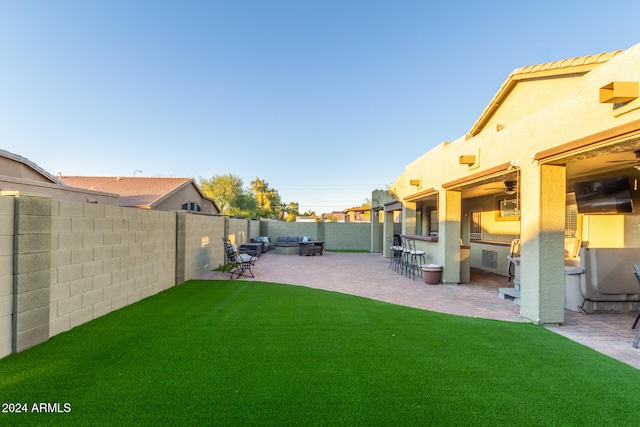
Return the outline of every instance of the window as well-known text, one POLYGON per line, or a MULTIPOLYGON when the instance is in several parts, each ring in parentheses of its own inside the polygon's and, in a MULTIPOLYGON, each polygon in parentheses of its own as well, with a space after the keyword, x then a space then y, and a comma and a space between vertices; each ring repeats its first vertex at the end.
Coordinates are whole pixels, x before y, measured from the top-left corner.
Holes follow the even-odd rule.
POLYGON ((565 238, 577 238, 577 228, 578 216, 577 207, 575 199, 575 193, 567 194, 567 199, 565 209, 565 238))
POLYGON ((184 211, 191 212, 201 212, 201 207, 198 203, 192 202, 186 202, 181 205, 181 209, 184 211))
POLYGON ((438 211, 435 209, 431 209, 433 210, 429 210, 429 236, 433 236, 437 237, 439 234, 439 230, 438 211))
POLYGON ((482 212, 478 211, 470 212, 469 219, 470 219, 469 230, 469 241, 475 241, 482 240, 482 212))
POLYGON ((519 202, 517 198, 507 199, 501 198, 497 200, 496 220, 500 221, 515 220, 520 220, 519 202))

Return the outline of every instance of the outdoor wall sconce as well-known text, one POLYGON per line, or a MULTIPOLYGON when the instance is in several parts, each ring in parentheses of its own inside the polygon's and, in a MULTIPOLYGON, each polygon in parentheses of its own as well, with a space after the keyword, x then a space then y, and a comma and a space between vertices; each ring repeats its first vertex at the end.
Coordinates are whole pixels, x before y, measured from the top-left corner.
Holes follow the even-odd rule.
POLYGON ((628 102, 639 97, 639 82, 612 82, 599 89, 599 103, 610 103, 619 104, 628 102))
POLYGON ((459 164, 463 164, 470 165, 474 164, 476 161, 476 156, 474 155, 463 155, 459 157, 459 164))
POLYGON ((420 186, 421 182, 421 180, 419 179, 411 179, 409 182, 411 186, 420 186))

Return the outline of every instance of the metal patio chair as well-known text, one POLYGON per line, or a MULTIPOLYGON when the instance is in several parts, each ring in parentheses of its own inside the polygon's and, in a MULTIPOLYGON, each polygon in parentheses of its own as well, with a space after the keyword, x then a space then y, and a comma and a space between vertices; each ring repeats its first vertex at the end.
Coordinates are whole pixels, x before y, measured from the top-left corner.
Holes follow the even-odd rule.
POLYGON ((228 271, 230 274, 232 279, 241 277, 248 277, 255 278, 251 270, 251 266, 259 259, 257 257, 244 253, 240 253, 235 245, 233 245, 227 240, 223 239, 227 261, 222 271, 224 272, 228 271))
MULTIPOLYGON (((640 285, 640 264, 635 264, 633 265, 634 269, 634 274, 640 285)), ((634 348, 638 348, 638 345, 640 341, 640 330, 639 328, 634 339, 633 346, 634 348)), ((634 325, 633 323, 632 329, 635 329, 640 319, 640 313, 639 313, 635 320, 634 325)))

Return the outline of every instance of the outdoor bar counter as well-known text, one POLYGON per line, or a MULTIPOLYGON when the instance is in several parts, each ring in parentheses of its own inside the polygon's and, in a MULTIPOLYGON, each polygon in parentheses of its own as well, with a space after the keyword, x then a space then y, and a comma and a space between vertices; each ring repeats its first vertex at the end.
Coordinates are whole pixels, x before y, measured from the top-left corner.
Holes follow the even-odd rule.
MULTIPOLYGON (((424 251, 427 264, 431 263, 435 259, 437 259, 436 253, 437 249, 432 243, 438 243, 438 236, 429 236, 415 235, 401 234, 400 237, 404 239, 411 239, 416 241, 416 249, 424 251)), ((460 283, 466 283, 470 282, 470 246, 462 244, 460 246, 460 283)))

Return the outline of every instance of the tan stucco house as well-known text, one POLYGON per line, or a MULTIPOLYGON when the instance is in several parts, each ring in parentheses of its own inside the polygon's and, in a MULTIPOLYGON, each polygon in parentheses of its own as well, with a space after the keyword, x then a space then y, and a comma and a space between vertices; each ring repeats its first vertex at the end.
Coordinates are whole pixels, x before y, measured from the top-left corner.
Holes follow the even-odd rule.
POLYGON ((27 158, 5 150, 0 149, 0 193, 7 194, 18 192, 36 193, 50 195, 52 199, 72 201, 87 203, 98 203, 107 205, 118 206, 118 195, 114 194, 67 186, 66 184, 27 158))
POLYGON ((468 133, 451 142, 444 142, 409 164, 388 190, 372 192, 373 210, 385 213, 372 216, 372 250, 390 254, 385 240, 398 232, 415 240, 418 247, 426 252, 427 262, 443 265, 442 282, 459 283, 468 280, 470 268, 477 268, 507 276, 512 242, 519 239, 519 299, 521 314, 535 323, 554 324, 563 322, 570 287, 576 287, 581 294, 578 310, 589 312, 637 310, 640 288, 633 274, 633 262, 640 263, 640 101, 637 94, 640 79, 640 44, 627 50, 570 59, 516 69, 509 75, 468 133), (394 223, 394 218, 400 211, 401 224, 394 223))
POLYGON ((214 200, 204 195, 192 178, 133 177, 121 177, 117 176, 109 177, 79 176, 59 176, 60 180, 69 186, 91 190, 119 194, 119 200, 118 205, 122 207, 133 207, 153 210, 176 211, 184 211, 203 214, 216 215, 220 213, 220 208, 214 200))

